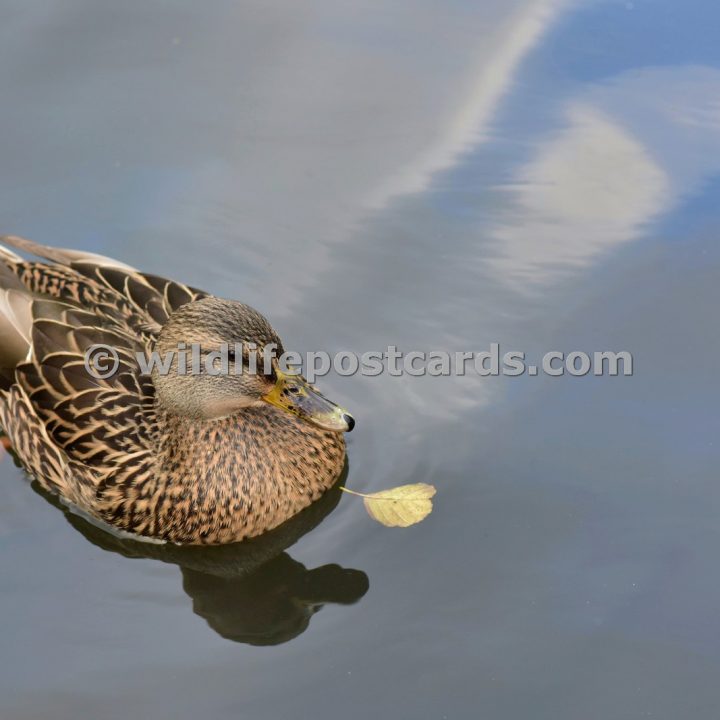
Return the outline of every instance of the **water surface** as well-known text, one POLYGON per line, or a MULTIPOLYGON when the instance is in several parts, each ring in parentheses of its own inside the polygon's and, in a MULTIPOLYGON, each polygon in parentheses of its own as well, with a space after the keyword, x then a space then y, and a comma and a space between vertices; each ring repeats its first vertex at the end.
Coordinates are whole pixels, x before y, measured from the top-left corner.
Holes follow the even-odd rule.
POLYGON ((255 560, 139 557, 133 548, 110 546, 34 492, 9 460, 0 465, 0 613, 3 631, 0 717, 18 720, 101 718, 493 718, 712 718, 720 702, 720 585, 716 359, 720 214, 720 9, 708 0, 413 2, 130 2, 7 0, 0 2, 0 215, 4 230, 52 244, 86 248, 251 304, 266 312, 289 347, 299 350, 487 350, 491 342, 538 357, 547 350, 629 350, 636 361, 632 378, 327 377, 320 383, 329 396, 351 409, 359 424, 349 439, 348 485, 362 492, 420 480, 437 485, 436 510, 422 525, 403 531, 382 528, 367 518, 357 498, 335 497, 307 524, 316 526, 256 573, 255 560))

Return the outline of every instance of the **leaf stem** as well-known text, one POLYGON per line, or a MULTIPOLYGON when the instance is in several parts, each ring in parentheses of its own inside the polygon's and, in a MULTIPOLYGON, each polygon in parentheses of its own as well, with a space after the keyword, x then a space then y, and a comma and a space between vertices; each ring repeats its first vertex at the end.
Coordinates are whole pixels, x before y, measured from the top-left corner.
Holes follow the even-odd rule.
POLYGON ((359 492, 349 489, 345 486, 341 486, 340 488, 343 492, 360 497, 366 498, 371 497, 370 495, 359 492))

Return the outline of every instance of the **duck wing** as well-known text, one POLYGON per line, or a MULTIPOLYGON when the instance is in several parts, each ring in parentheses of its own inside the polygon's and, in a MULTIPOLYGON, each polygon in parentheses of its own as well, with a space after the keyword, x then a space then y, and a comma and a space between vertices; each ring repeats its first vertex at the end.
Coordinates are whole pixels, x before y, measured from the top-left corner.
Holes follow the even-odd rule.
POLYGON ((0 354, 0 421, 24 465, 46 488, 92 512, 98 488, 117 476, 129 483, 152 467, 155 431, 154 389, 150 378, 141 374, 136 354, 148 352, 162 326, 177 307, 206 294, 173 281, 140 272, 111 259, 79 252, 45 247, 19 238, 5 238, 5 244, 50 259, 51 263, 27 261, 0 245, 0 331, 13 340, 0 354), (105 345, 115 350, 117 369, 107 377, 99 377, 86 367, 86 353, 93 345, 105 345))
POLYGON ((32 293, 64 299, 93 311, 102 316, 124 320, 132 330, 151 336, 157 333, 176 309, 189 302, 208 296, 206 292, 156 275, 144 273, 111 258, 87 252, 50 247, 16 236, 0 236, 0 243, 52 261, 52 264, 24 261, 13 253, 10 257, 11 268, 25 287, 32 293))

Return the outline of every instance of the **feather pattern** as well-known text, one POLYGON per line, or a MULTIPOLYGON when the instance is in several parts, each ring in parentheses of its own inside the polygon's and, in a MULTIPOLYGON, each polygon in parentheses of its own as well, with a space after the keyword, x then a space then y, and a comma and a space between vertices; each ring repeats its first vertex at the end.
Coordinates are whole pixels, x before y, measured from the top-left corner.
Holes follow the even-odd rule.
POLYGON ((200 421, 171 415, 159 404, 152 378, 141 374, 136 361, 137 354, 151 352, 168 320, 182 307, 211 296, 200 290, 154 275, 144 273, 111 259, 79 251, 52 248, 10 235, 0 244, 0 328, 6 347, 0 354, 0 422, 22 463, 43 487, 108 524, 137 535, 183 543, 228 543, 271 529, 313 501, 336 481, 345 460, 342 435, 314 428, 268 406, 216 421, 200 421), (110 346, 118 353, 118 368, 108 379, 92 376, 85 365, 87 349, 98 344, 110 346), (27 261, 5 246, 45 258, 51 262, 27 261), (263 475, 268 479, 261 487, 255 478, 263 475))

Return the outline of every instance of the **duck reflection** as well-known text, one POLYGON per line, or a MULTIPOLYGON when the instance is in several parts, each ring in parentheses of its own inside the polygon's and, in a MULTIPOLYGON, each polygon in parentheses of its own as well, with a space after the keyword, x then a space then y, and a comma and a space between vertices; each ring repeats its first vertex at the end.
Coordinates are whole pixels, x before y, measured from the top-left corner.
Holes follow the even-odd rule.
POLYGON ((364 595, 368 588, 368 579, 365 573, 331 564, 309 570, 285 552, 258 569, 250 576, 243 579, 217 576, 188 568, 182 568, 184 589, 193 600, 193 610, 224 638, 253 645, 276 645, 295 638, 306 630, 313 614, 328 603, 351 604, 364 595))
POLYGON ((364 572, 331 564, 309 569, 284 551, 320 523, 338 504, 347 471, 347 466, 338 482, 317 502, 274 530, 259 537, 231 545, 212 547, 154 544, 112 534, 59 504, 56 498, 47 495, 33 482, 34 489, 51 503, 61 508, 70 524, 96 546, 129 558, 147 558, 177 565, 182 573, 183 588, 192 600, 194 612, 205 620, 212 629, 228 640, 255 645, 277 645, 293 639, 306 630, 313 615, 329 603, 347 605, 357 602, 368 591, 369 581, 364 572))

